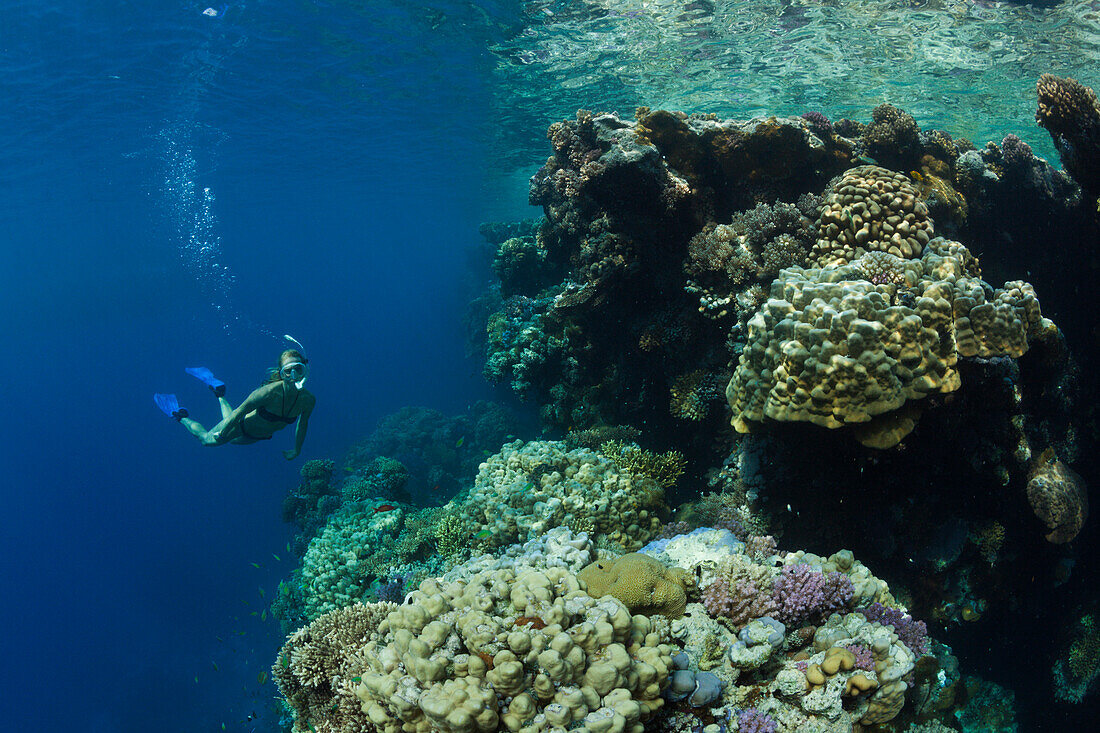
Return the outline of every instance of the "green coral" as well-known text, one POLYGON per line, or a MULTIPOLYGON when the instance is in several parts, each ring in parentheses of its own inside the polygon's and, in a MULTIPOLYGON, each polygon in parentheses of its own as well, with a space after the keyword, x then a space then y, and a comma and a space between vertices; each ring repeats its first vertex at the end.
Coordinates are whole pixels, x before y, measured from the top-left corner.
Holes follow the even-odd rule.
POLYGON ((674 486, 686 468, 686 458, 678 451, 671 451, 656 453, 641 448, 633 444, 626 444, 620 441, 608 441, 601 446, 600 451, 618 465, 621 469, 637 475, 647 476, 657 482, 661 487, 668 488, 674 486))
POLYGON ((459 556, 471 538, 471 533, 460 517, 454 514, 444 514, 439 520, 436 526, 436 544, 439 554, 446 558, 459 556))

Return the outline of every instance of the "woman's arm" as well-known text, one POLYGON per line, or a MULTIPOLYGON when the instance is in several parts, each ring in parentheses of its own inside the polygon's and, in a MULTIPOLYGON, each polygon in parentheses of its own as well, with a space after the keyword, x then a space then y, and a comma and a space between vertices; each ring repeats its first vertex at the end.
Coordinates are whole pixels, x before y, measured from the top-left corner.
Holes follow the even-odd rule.
POLYGON ((306 435, 308 428, 309 418, 315 405, 311 404, 302 412, 298 420, 295 433, 295 448, 283 452, 287 460, 292 460, 300 454, 306 435))

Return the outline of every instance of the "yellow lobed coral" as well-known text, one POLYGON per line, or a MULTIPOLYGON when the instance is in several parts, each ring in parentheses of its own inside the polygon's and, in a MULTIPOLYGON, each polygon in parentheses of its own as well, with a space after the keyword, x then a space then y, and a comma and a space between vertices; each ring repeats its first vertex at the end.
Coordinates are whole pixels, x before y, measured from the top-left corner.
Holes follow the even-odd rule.
POLYGON ((832 183, 827 191, 818 218, 818 239, 809 258, 820 267, 846 264, 871 251, 884 251, 904 259, 919 257, 923 247, 933 238, 933 223, 918 191, 907 176, 878 166, 866 165, 850 169, 832 183))
POLYGON ((460 580, 432 579, 423 582, 407 604, 397 607, 354 655, 361 666, 354 692, 373 728, 384 733, 467 732, 505 730, 527 733, 578 726, 590 731, 643 731, 642 721, 662 707, 661 690, 667 685, 672 651, 666 626, 631 614, 621 602, 610 597, 597 600, 580 590, 578 579, 563 568, 514 572, 510 567, 480 572, 460 580))
POLYGON ((749 432, 754 421, 804 421, 831 428, 865 421, 935 392, 952 392, 960 387, 958 357, 1022 356, 1031 340, 1049 335, 1056 327, 1042 316, 1033 289, 1029 284, 1014 280, 998 291, 981 281, 976 259, 959 243, 937 238, 928 244, 921 259, 904 262, 904 284, 869 282, 861 266, 784 270, 772 286, 769 299, 749 322, 748 341, 725 393, 733 411, 733 426, 740 432, 749 432))
POLYGON ((601 560, 588 565, 577 574, 578 579, 584 582, 590 595, 597 598, 610 595, 623 602, 631 612, 648 616, 658 614, 671 618, 677 618, 683 614, 687 601, 687 591, 694 586, 688 573, 681 568, 669 568, 651 556, 631 552, 612 561, 601 560))

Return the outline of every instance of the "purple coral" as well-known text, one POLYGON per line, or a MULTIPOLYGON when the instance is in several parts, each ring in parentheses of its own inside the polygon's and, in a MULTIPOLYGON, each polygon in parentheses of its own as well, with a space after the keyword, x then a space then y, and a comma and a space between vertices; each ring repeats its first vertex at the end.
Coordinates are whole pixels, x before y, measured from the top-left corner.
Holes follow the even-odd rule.
POLYGON ((842 573, 832 572, 827 574, 814 570, 806 563, 784 566, 774 585, 773 596, 778 607, 776 618, 787 625, 796 625, 809 620, 821 619, 836 611, 846 609, 854 594, 854 588, 849 578, 842 573))
POLYGON ((703 591, 703 603, 710 615, 730 618, 737 626, 747 625, 751 620, 765 616, 774 616, 776 609, 775 602, 770 594, 760 589, 753 580, 745 579, 736 581, 731 591, 729 578, 720 577, 703 591))
POLYGON ((867 671, 874 669, 874 661, 872 652, 868 647, 858 644, 853 644, 843 647, 855 655, 855 668, 867 671))
POLYGON ((928 653, 929 649, 928 631, 925 622, 916 620, 899 609, 885 607, 881 603, 875 602, 857 611, 868 620, 886 626, 891 626, 902 642, 912 651, 919 656, 928 653))
POLYGON ((774 720, 769 716, 760 712, 755 708, 749 708, 741 712, 738 717, 738 733, 777 733, 778 728, 774 720))
POLYGON ((818 111, 809 111, 801 114, 802 119, 806 120, 812 130, 820 137, 831 138, 833 131, 833 126, 825 115, 818 111))
POLYGON ((751 535, 745 539, 745 554, 752 559, 763 561, 777 554, 778 549, 777 544, 773 536, 769 535, 751 535))
POLYGON ((1012 134, 1004 136, 1001 146, 1003 162, 1006 168, 1022 168, 1029 167, 1030 163, 1034 156, 1031 147, 1017 136, 1012 134))

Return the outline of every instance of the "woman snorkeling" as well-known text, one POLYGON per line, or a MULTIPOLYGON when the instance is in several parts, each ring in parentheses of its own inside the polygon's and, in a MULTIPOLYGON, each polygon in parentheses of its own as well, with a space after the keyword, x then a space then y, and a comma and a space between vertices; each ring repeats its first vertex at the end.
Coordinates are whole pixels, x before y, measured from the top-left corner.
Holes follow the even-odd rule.
POLYGON ((187 372, 209 386, 217 398, 223 419, 209 431, 195 420, 190 418, 187 410, 180 407, 175 394, 154 394, 154 401, 161 410, 179 422, 205 446, 223 445, 229 443, 245 445, 272 438, 274 433, 297 421, 294 449, 282 451, 287 460, 292 460, 299 455, 306 436, 309 418, 315 406, 315 398, 304 386, 308 371, 308 361, 298 349, 289 349, 282 352, 266 383, 252 392, 235 410, 225 398, 225 384, 204 367, 188 368, 187 372))

